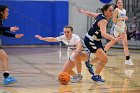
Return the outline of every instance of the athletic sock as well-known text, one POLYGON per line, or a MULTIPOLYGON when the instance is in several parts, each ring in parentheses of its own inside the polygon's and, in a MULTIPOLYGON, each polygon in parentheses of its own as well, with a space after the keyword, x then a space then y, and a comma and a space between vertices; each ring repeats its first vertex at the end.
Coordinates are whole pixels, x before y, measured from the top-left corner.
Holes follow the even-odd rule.
POLYGON ((78 73, 77 76, 81 76, 81 73, 78 73))
POLYGON ((130 58, 130 56, 126 56, 126 60, 129 60, 130 58))
POLYGON ((9 72, 4 72, 3 75, 5 79, 9 76, 9 72))

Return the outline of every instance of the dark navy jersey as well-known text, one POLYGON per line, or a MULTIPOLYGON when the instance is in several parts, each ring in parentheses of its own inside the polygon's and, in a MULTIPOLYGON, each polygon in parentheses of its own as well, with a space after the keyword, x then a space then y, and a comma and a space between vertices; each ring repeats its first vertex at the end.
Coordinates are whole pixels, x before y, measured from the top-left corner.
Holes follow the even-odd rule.
POLYGON ((102 38, 100 30, 100 27, 98 27, 98 22, 103 19, 106 19, 107 20, 105 16, 103 14, 99 14, 95 19, 93 25, 92 26, 88 32, 88 33, 90 36, 94 36, 95 38, 100 39, 102 38))
POLYGON ((6 31, 10 31, 10 27, 5 27, 3 26, 3 22, 0 18, 0 36, 3 35, 4 36, 11 37, 15 37, 15 34, 8 32, 6 31))

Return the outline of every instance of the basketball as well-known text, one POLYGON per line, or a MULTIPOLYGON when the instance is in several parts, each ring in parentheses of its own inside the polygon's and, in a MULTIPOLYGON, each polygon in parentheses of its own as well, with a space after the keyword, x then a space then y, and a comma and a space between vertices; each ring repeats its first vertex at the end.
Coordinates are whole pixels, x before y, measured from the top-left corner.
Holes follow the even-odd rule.
POLYGON ((67 85, 69 83, 70 79, 70 74, 66 72, 61 72, 58 76, 58 78, 59 82, 63 85, 67 85))

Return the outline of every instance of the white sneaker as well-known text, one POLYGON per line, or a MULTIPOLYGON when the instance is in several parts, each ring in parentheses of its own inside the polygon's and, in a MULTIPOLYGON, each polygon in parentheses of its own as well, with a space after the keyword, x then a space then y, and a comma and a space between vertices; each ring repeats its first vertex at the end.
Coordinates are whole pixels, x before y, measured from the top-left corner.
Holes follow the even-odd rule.
POLYGON ((70 80, 70 82, 75 83, 80 82, 82 80, 83 76, 81 75, 76 76, 78 75, 74 76, 72 76, 70 80))
POLYGON ((130 60, 126 60, 125 63, 127 65, 134 65, 134 63, 129 59, 130 60))
POLYGON ((78 74, 77 77, 79 80, 82 80, 83 76, 80 74, 78 74))

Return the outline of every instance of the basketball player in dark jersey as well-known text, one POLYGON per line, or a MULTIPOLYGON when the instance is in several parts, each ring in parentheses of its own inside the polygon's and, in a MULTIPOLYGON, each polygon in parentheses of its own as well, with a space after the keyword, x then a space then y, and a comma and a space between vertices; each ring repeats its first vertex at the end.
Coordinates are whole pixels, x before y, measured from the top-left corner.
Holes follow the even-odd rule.
MULTIPOLYGON (((14 34, 7 31, 10 31, 14 32, 18 30, 19 30, 19 28, 15 26, 13 27, 7 27, 3 26, 3 20, 7 19, 9 12, 9 10, 7 6, 1 5, 0 6, 0 39, 1 37, 1 36, 5 36, 9 37, 20 38, 24 35, 22 34, 14 34)), ((3 84, 6 85, 11 84, 16 82, 17 81, 14 77, 9 75, 8 66, 8 57, 6 53, 0 44, 0 61, 2 62, 1 66, 2 64, 3 76, 4 77, 3 84)))
POLYGON ((102 9, 101 8, 102 14, 90 12, 83 9, 78 9, 80 13, 86 14, 88 16, 94 17, 95 19, 93 24, 89 31, 87 32, 85 38, 84 37, 84 42, 86 46, 89 50, 91 53, 95 53, 96 57, 96 59, 100 60, 99 64, 97 66, 95 73, 92 72, 91 74, 93 74, 92 79, 97 82, 104 82, 106 81, 102 79, 100 75, 100 74, 108 60, 107 54, 104 51, 103 44, 102 46, 101 38, 103 37, 109 40, 119 41, 122 38, 116 38, 112 36, 107 33, 106 34, 106 29, 108 22, 108 21, 112 16, 113 12, 113 8, 111 4, 108 4, 104 5, 102 9))

